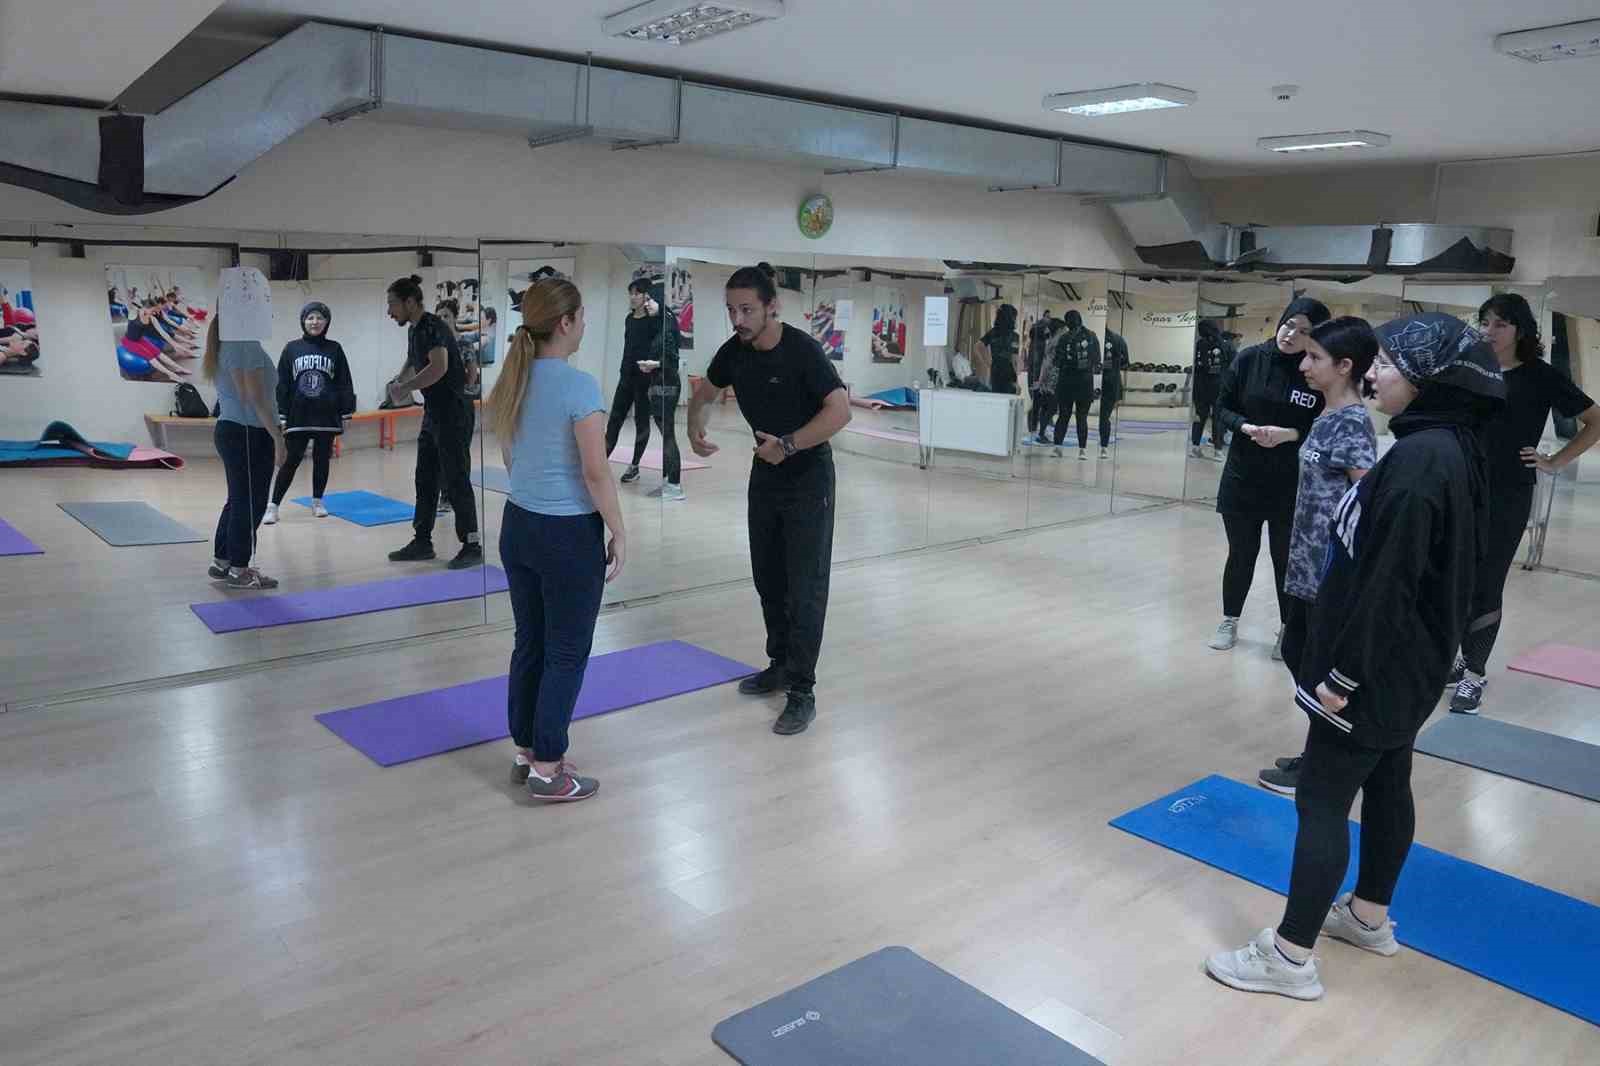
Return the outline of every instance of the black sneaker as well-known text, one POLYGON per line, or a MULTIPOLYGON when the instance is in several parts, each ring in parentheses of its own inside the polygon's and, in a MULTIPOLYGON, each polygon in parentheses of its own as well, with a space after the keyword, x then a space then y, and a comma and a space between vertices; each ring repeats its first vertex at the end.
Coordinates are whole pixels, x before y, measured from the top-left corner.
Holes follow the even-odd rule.
POLYGON ((431 542, 414 538, 405 547, 389 553, 388 559, 395 562, 432 560, 437 557, 431 542))
POLYGON ((640 468, 631 464, 624 472, 619 479, 621 484, 628 484, 637 481, 640 477, 640 468))
POLYGON ((1274 767, 1263 770, 1258 774, 1258 781, 1263 787, 1278 793, 1289 796, 1295 795, 1301 761, 1300 756, 1289 759, 1279 759, 1274 767))
POLYGON ((794 735, 805 731, 817 715, 814 695, 810 693, 789 692, 785 708, 773 725, 773 732, 779 735, 794 735))
POLYGON ((1487 686, 1487 681, 1485 677, 1466 671, 1457 685, 1448 709, 1453 713, 1471 715, 1478 715, 1483 693, 1487 686))
POLYGON ((739 682, 738 690, 742 695, 763 696, 787 689, 787 680, 784 667, 774 662, 766 669, 739 682))
POLYGON ((484 561, 484 553, 480 543, 468 543, 463 546, 457 556, 452 559, 447 568, 451 570, 461 570, 476 567, 482 565, 484 561))

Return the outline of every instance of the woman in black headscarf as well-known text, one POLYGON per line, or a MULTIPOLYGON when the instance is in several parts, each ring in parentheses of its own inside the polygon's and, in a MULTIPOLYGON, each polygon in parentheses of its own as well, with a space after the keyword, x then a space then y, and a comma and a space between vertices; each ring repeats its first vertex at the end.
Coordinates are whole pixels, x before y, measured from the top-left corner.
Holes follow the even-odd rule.
MULTIPOLYGON (((1209 645, 1216 650, 1230 650, 1237 642, 1238 621, 1247 598, 1259 554, 1262 524, 1267 525, 1279 605, 1279 642, 1288 610, 1283 591, 1298 482, 1300 444, 1323 407, 1323 396, 1308 387, 1298 367, 1303 355, 1303 336, 1332 316, 1326 306, 1314 299, 1302 297, 1291 302, 1282 314, 1274 339, 1242 350, 1221 376, 1214 423, 1234 434, 1218 490, 1217 512, 1221 515, 1228 541, 1228 556, 1223 575, 1223 619, 1209 645)), ((1282 656, 1275 642, 1273 658, 1282 656)))
POLYGON ((1095 376, 1100 367, 1101 357, 1098 336, 1083 323, 1082 315, 1076 310, 1069 310, 1064 317, 1064 327, 1053 346, 1053 355, 1055 376, 1054 393, 1057 418, 1054 435, 1054 455, 1059 456, 1067 433, 1069 417, 1075 418, 1079 449, 1078 460, 1088 461, 1088 413, 1094 399, 1095 376))
POLYGON ((989 385, 992 392, 1011 395, 1017 393, 1017 359, 1020 349, 1020 336, 1016 330, 1017 309, 1012 305, 1003 303, 996 313, 993 328, 978 341, 979 353, 987 356, 991 365, 989 385))

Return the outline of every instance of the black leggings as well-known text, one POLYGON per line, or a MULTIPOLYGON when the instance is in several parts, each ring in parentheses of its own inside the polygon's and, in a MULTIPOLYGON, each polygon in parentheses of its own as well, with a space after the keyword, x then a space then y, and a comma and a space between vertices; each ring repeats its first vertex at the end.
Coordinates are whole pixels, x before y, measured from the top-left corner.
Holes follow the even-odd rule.
POLYGON ((616 449, 622 426, 631 412, 634 425, 634 451, 631 466, 638 467, 650 440, 651 407, 646 380, 640 375, 627 372, 619 382, 615 391, 608 419, 605 439, 608 456, 616 449))
POLYGON ((1099 401, 1099 440, 1102 448, 1108 447, 1111 440, 1111 421, 1113 413, 1121 398, 1121 389, 1114 379, 1103 379, 1101 394, 1099 401))
POLYGON ((254 551, 256 531, 265 513, 276 455, 274 441, 266 429, 219 419, 214 430, 214 444, 223 463, 227 487, 227 501, 220 514, 214 538, 214 557, 240 569, 249 566, 254 551))
POLYGON ((1495 486, 1490 503, 1487 553, 1476 575, 1469 623, 1460 648, 1468 669, 1481 676, 1486 673, 1488 660, 1497 639, 1502 617, 1504 587, 1530 517, 1534 490, 1534 485, 1516 485, 1508 487, 1495 486))
POLYGON ((1191 445, 1196 447, 1200 446, 1207 419, 1211 421, 1211 439, 1213 449, 1220 451, 1223 447, 1222 436, 1218 419, 1218 409, 1214 399, 1196 394, 1194 401, 1194 413, 1191 428, 1191 445))
POLYGON ((1042 435, 1044 426, 1047 425, 1047 406, 1048 394, 1040 392, 1036 389, 1030 388, 1030 396, 1031 402, 1027 415, 1029 432, 1036 435, 1042 435))
POLYGON ((1314 947, 1322 924, 1348 871, 1350 846, 1347 819, 1357 791, 1362 793, 1359 873, 1354 895, 1382 907, 1389 905, 1415 833, 1415 810, 1411 788, 1412 744, 1384 751, 1356 746, 1330 725, 1313 718, 1309 729, 1295 795, 1298 825, 1287 906, 1278 933, 1286 941, 1308 950, 1314 947))
POLYGON ((1287 621, 1290 615, 1288 595, 1283 592, 1293 521, 1292 511, 1276 515, 1246 514, 1223 514, 1222 518, 1228 542, 1229 550, 1223 574, 1223 612, 1225 617, 1238 618, 1241 614, 1251 587, 1260 548, 1262 523, 1268 526, 1269 550, 1272 561, 1279 604, 1280 623, 1287 621))
POLYGON ((1093 375, 1087 371, 1064 371, 1060 374, 1056 396, 1058 412, 1054 432, 1054 444, 1059 447, 1065 440, 1070 416, 1075 415, 1078 442, 1080 449, 1086 448, 1088 439, 1088 411, 1093 402, 1093 375))
POLYGON ((308 443, 313 447, 313 499, 323 499, 328 482, 335 434, 329 433, 286 433, 285 438, 287 456, 284 464, 278 471, 272 495, 273 506, 281 504, 296 475, 304 456, 308 443))
POLYGON ((1311 603, 1292 594, 1286 594, 1280 602, 1288 609, 1284 617, 1283 639, 1281 648, 1284 664, 1294 681, 1298 683, 1300 661, 1304 652, 1308 631, 1311 603))

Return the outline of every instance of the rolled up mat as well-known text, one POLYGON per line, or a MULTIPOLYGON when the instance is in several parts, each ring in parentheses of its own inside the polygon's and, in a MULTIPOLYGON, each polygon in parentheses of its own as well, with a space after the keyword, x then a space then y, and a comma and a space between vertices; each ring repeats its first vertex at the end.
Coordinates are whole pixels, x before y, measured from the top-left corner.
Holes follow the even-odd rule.
POLYGON ((1508 664, 1508 669, 1600 689, 1600 651, 1567 645, 1550 644, 1541 646, 1515 659, 1508 664))
POLYGON ((238 598, 189 605, 213 633, 219 634, 309 622, 472 598, 507 590, 506 574, 494 566, 454 571, 445 571, 299 593, 238 598))
POLYGON ((111 546, 142 546, 205 542, 210 539, 169 517, 142 501, 58 503, 58 507, 73 517, 111 546))
MULTIPOLYGON (((316 715, 317 720, 380 766, 391 766, 457 749, 508 737, 506 675, 316 715)), ((578 720, 719 685, 757 673, 755 668, 684 642, 667 641, 590 658, 574 717, 578 720)))
MULTIPOLYGON (((325 495, 323 502, 331 515, 364 527, 371 527, 412 521, 415 514, 414 504, 397 500, 363 490, 354 490, 325 495)), ((294 503, 309 508, 313 502, 311 497, 293 498, 294 503)))
POLYGON ((1420 734, 1414 747, 1417 752, 1594 801, 1600 801, 1600 746, 1477 716, 1452 714, 1420 734))
MULTIPOLYGON (((1594 960, 1600 957, 1600 907, 1414 843, 1390 907, 1401 944, 1595 1024, 1600 1024, 1600 982, 1594 981, 1594 960)), ((1213 775, 1112 820, 1110 825, 1283 895, 1287 894, 1297 823, 1294 801, 1213 775)), ((1350 822, 1352 866, 1340 892, 1353 889, 1360 828, 1350 822)))
POLYGON ((45 554, 44 550, 19 531, 4 520, 0 518, 0 556, 10 556, 36 554, 45 554))
POLYGON ((718 1023, 712 1034, 715 1043, 744 1066, 834 1066, 839 1063, 895 1066, 1102 1066, 1096 1059, 904 947, 886 947, 718 1023))

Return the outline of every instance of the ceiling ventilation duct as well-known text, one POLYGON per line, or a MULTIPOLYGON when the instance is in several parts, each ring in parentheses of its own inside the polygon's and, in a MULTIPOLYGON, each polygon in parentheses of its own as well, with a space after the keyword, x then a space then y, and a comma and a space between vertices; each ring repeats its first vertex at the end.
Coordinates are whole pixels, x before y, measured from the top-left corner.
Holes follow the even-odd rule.
POLYGON ((1140 259, 1153 267, 1182 271, 1299 272, 1353 274, 1433 274, 1508 275, 1516 261, 1511 255, 1512 230, 1464 225, 1409 224, 1365 226, 1339 225, 1277 226, 1239 226, 1216 221, 1207 196, 1182 160, 1165 158, 1163 189, 1155 196, 1105 199, 1132 239, 1140 259))

